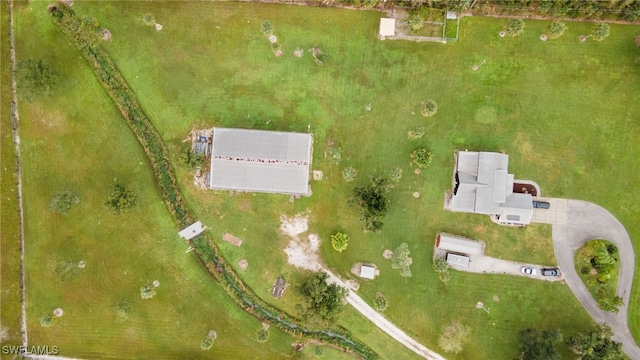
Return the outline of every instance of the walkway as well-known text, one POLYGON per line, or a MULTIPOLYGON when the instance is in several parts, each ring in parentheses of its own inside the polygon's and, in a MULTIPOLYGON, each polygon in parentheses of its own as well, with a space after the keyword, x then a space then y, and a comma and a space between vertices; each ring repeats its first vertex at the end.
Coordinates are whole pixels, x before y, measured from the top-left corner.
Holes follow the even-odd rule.
POLYGON ((425 359, 434 360, 445 360, 442 356, 430 350, 412 338, 377 312, 372 308, 361 298, 353 291, 349 289, 348 285, 341 279, 325 268, 323 269, 329 276, 328 282, 337 284, 337 285, 348 289, 347 302, 365 317, 394 339, 425 359))
POLYGON ((552 233, 554 250, 559 267, 567 284, 587 311, 596 322, 608 324, 614 332, 613 340, 622 343, 624 352, 632 359, 640 359, 640 349, 630 333, 628 326, 628 308, 635 266, 635 257, 631 240, 624 227, 611 213, 599 206, 589 202, 574 200, 568 200, 566 224, 553 224, 552 233), (583 244, 592 239, 602 239, 609 240, 617 246, 620 257, 620 272, 617 290, 617 295, 623 299, 625 305, 621 306, 618 313, 606 312, 600 309, 597 303, 579 277, 574 266, 575 253, 583 244))

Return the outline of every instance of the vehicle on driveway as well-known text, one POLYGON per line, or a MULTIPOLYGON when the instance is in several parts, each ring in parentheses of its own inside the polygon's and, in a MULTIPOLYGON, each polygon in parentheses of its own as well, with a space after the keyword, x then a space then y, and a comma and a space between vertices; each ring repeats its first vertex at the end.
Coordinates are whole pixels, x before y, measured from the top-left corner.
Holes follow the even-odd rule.
POLYGON ((541 270, 541 275, 546 276, 559 276, 560 274, 560 273, 559 269, 555 268, 544 268, 542 269, 541 270))
POLYGON ((529 267, 524 266, 521 268, 521 272, 526 275, 536 275, 537 273, 536 269, 529 267))
POLYGON ((550 208, 550 204, 549 202, 541 201, 534 201, 532 202, 533 208, 548 209, 550 208))

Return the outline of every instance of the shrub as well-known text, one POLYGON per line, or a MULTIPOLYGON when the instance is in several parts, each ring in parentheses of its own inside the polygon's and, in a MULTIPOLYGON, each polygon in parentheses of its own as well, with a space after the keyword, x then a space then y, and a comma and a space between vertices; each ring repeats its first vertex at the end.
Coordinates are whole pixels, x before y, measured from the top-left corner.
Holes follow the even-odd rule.
POLYGON ((445 352, 457 354, 461 352, 465 343, 469 341, 469 336, 471 332, 471 328, 457 320, 455 320, 448 324, 444 327, 438 340, 438 344, 445 352))
POLYGON ((208 350, 212 348, 214 341, 215 340, 208 336, 207 336, 203 338, 201 342, 201 349, 204 350, 208 350))
POLYGON ((413 162, 417 167, 422 168, 426 168, 431 165, 432 159, 432 154, 424 148, 420 148, 415 150, 411 153, 411 157, 413 162))
POLYGON ((446 258, 442 257, 438 257, 433 260, 433 269, 438 273, 442 273, 447 272, 450 266, 447 261, 446 258))
POLYGON ((430 99, 423 101, 421 104, 421 114, 426 117, 430 117, 436 114, 438 109, 438 105, 437 102, 431 99, 430 99))
POLYGON ((261 330, 257 332, 256 338, 258 342, 263 343, 267 341, 269 336, 269 334, 267 330, 261 329, 261 330))
POLYGON ((590 273, 591 269, 590 267, 586 266, 582 266, 580 269, 580 273, 584 275, 586 275, 590 273))
POLYGON ((320 346, 316 346, 314 350, 314 356, 317 357, 323 357, 324 355, 324 348, 320 346))
POLYGON ((200 167, 204 165, 204 156, 200 155, 196 155, 194 151, 192 150, 190 146, 184 146, 179 156, 179 163, 185 166, 193 168, 196 167, 200 167))
POLYGON ((116 309, 116 321, 119 322, 123 322, 129 320, 130 316, 130 308, 129 304, 125 301, 122 301, 117 304, 116 309))
POLYGON ((357 171, 355 168, 351 167, 347 167, 342 170, 342 175, 343 179, 347 182, 351 182, 355 180, 357 176, 357 171))
POLYGON ((610 34, 610 28, 609 24, 603 23, 598 23, 592 27, 592 32, 591 34, 593 39, 597 41, 602 41, 606 39, 610 34))
POLYGON ((332 148, 327 151, 329 157, 333 162, 337 164, 341 159, 341 152, 340 148, 332 148))
POLYGON ((408 133, 409 140, 410 139, 416 139, 424 137, 425 131, 424 127, 420 126, 414 126, 408 133))
POLYGON ((54 313, 49 313, 47 314, 46 314, 40 318, 40 322, 41 326, 45 327, 49 327, 53 325, 55 323, 56 319, 56 317, 52 314, 54 313))
POLYGON ((407 243, 402 243, 394 250, 392 258, 392 269, 400 269, 401 276, 406 277, 411 277, 412 275, 410 268, 410 266, 412 263, 412 258, 408 255, 410 255, 410 251, 407 243))
POLYGON ((152 14, 148 13, 143 16, 143 23, 144 21, 145 25, 152 26, 156 24, 156 22, 155 18, 152 14))
POLYGON ((413 15, 409 18, 408 23, 411 29, 412 33, 416 33, 423 28, 424 20, 425 19, 421 16, 416 14, 417 15, 413 15))
POLYGON ((547 29, 546 34, 548 35, 549 39, 556 39, 563 35, 563 34, 567 28, 564 22, 560 21, 553 21, 549 26, 547 29))
POLYGON ((520 35, 524 30, 524 23, 522 19, 509 19, 504 29, 504 30, 508 36, 514 37, 520 35))
POLYGON ((449 281, 451 277, 451 273, 447 271, 445 272, 443 272, 439 273, 439 279, 445 284, 447 284, 449 281))
POLYGON ((267 36, 269 36, 273 34, 273 25, 270 21, 266 20, 267 21, 262 22, 261 27, 261 32, 267 36))
POLYGON ((345 251, 348 245, 348 236, 345 234, 341 232, 337 232, 336 234, 331 235, 331 242, 333 249, 339 252, 345 251))
POLYGON ((68 214, 72 207, 79 203, 79 198, 76 193, 67 190, 56 193, 51 200, 49 206, 49 211, 63 215, 68 214))
POLYGON ((152 284, 148 284, 140 288, 140 294, 142 299, 149 299, 153 297, 156 293, 154 288, 152 284))
POLYGON ((395 167, 391 169, 390 177, 391 181, 395 182, 393 183, 398 183, 402 177, 403 170, 399 167, 395 167))
POLYGON ((117 215, 127 213, 135 206, 137 201, 137 197, 135 193, 131 190, 127 190, 123 185, 116 183, 113 188, 108 200, 105 204, 110 212, 117 215))
POLYGON ((374 302, 375 309, 381 312, 385 311, 388 306, 388 302, 386 298, 381 294, 383 293, 377 293, 374 302))

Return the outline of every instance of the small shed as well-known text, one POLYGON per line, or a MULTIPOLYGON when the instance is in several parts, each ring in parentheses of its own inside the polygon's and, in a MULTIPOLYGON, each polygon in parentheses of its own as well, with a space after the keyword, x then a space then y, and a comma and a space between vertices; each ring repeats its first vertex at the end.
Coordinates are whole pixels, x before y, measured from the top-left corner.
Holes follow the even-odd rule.
POLYGON ((457 13, 454 11, 446 11, 446 20, 457 20, 457 13))
POLYGON ((447 256, 447 263, 451 265, 455 265, 468 267, 470 262, 470 258, 468 256, 464 256, 452 253, 448 253, 447 256))
POLYGON ((395 31, 396 19, 390 18, 381 18, 380 20, 379 31, 379 37, 382 41, 383 40, 387 37, 391 37, 395 36, 395 31))
POLYGON ((440 249, 459 253, 470 254, 474 255, 483 253, 483 243, 479 241, 468 239, 461 237, 443 233, 438 233, 436 240, 436 248, 440 249))
POLYGON ((190 240, 204 231, 204 229, 201 222, 197 220, 197 222, 191 225, 179 232, 179 236, 187 240, 190 240))
POLYGON ((365 265, 362 265, 360 269, 360 277, 367 279, 374 279, 376 274, 376 269, 373 267, 365 265))

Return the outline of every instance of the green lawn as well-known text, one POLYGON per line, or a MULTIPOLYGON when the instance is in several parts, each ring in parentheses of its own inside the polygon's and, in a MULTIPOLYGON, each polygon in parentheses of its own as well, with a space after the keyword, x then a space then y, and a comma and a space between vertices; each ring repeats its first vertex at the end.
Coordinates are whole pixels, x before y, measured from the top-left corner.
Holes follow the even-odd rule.
MULTIPOLYGON (((501 228, 480 215, 450 213, 442 209, 444 191, 450 188, 455 149, 505 151, 511 158, 510 170, 517 178, 534 180, 541 186, 543 195, 590 200, 610 210, 626 226, 637 245, 640 229, 633 227, 640 205, 624 190, 640 182, 638 154, 640 99, 640 68, 632 62, 637 53, 632 42, 640 27, 612 25, 611 37, 602 43, 577 41, 578 35, 589 32, 590 24, 571 23, 563 38, 542 43, 538 38, 548 22, 526 21, 525 33, 520 38, 498 38, 504 19, 463 18, 458 42, 449 45, 376 40, 379 13, 293 6, 190 2, 90 2, 73 5, 78 13, 94 15, 114 36, 105 46, 132 87, 145 110, 177 157, 182 140, 193 127, 220 126, 305 131, 310 124, 315 139, 313 168, 324 171, 324 181, 312 182, 313 196, 289 203, 287 196, 200 191, 193 187, 189 170, 177 168, 187 200, 218 239, 221 250, 231 265, 247 258, 250 267, 240 275, 262 299, 296 316, 295 283, 303 274, 287 265, 283 249, 289 240, 278 231, 280 216, 310 211, 310 231, 324 239, 321 250, 324 263, 346 278, 354 261, 376 262, 382 273, 375 281, 361 283, 360 296, 372 303, 377 291, 383 292, 390 304, 385 316, 435 351, 441 326, 458 317, 473 328, 471 342, 451 359, 517 357, 517 331, 529 327, 558 327, 568 336, 593 323, 566 286, 523 278, 453 272, 449 285, 443 285, 430 267, 436 232, 443 231, 484 240, 490 257, 554 265, 550 226, 534 225, 524 228, 501 228), (358 212, 345 201, 353 186, 342 181, 340 170, 348 165, 359 169, 356 184, 365 184, 369 175, 387 175, 395 165, 403 168, 403 178, 390 193, 391 209, 381 234, 362 234, 358 212), (380 254, 404 242, 410 243, 413 278, 402 278, 380 254), (410 165, 409 152, 423 145, 435 154, 432 166, 417 176, 410 165), (271 20, 285 55, 275 58, 266 37, 258 31, 263 20, 271 20), (349 249, 340 254, 330 248, 329 235, 339 230, 350 235, 349 249), (269 295, 274 280, 282 274, 292 285, 278 301, 269 295), (438 114, 428 119, 419 114, 420 101, 431 97, 439 103, 438 114), (314 65, 308 49, 317 44, 328 56, 325 67, 314 65), (329 141, 341 149, 342 159, 338 166, 324 157, 329 141), (160 32, 143 24, 142 17, 149 12, 165 27, 160 32), (426 137, 409 141, 407 131, 417 124, 426 127, 426 137), (240 249, 221 241, 227 231, 245 240, 240 249), (472 307, 479 300, 492 310, 489 314, 472 307), (300 60, 290 55, 298 46, 306 51, 300 60), (470 68, 483 60, 487 61, 476 73, 470 68)), ((82 76, 81 80, 65 80, 55 98, 26 107, 22 115, 33 120, 23 136, 32 164, 24 171, 30 180, 28 235, 48 238, 48 244, 27 249, 38 256, 48 250, 59 257, 87 257, 87 272, 121 268, 107 262, 91 271, 103 252, 117 257, 116 264, 137 270, 134 280, 113 275, 107 298, 99 302, 106 308, 117 304, 117 295, 126 293, 140 310, 138 326, 153 329, 130 340, 158 348, 172 344, 170 337, 186 329, 167 330, 172 314, 159 316, 169 302, 184 304, 193 302, 186 295, 170 297, 161 292, 182 285, 193 299, 216 297, 200 312, 189 308, 188 314, 215 312, 217 302, 231 304, 178 242, 135 140, 73 50, 58 41, 60 37, 42 12, 46 3, 32 2, 21 14, 23 56, 51 56, 67 78, 82 76), (122 232, 122 218, 114 218, 100 207, 115 176, 141 193, 141 204, 127 220, 127 233, 122 232), (66 218, 55 220, 45 209, 49 196, 63 185, 83 189, 82 203, 66 218), (136 292, 142 282, 157 278, 163 283, 156 298, 142 302, 136 292), (26 31, 36 28, 43 38, 26 38, 26 31), (88 246, 97 250, 89 260, 88 246), (93 149, 79 156, 77 149, 93 149), (48 130, 43 119, 55 124, 48 130)), ((349 309, 339 322, 385 358, 413 357, 349 309)), ((31 282, 35 294, 48 294, 49 302, 30 306, 30 338, 47 340, 47 329, 38 328, 37 317, 64 299, 52 281, 49 285, 31 282)), ((227 304, 217 323, 237 323, 245 337, 254 335, 260 324, 227 304)), ((640 289, 635 286, 630 309, 631 330, 640 336, 640 289)), ((256 345, 274 354, 288 353, 291 340, 273 335, 266 345, 256 345)), ((29 258, 30 279, 49 276, 41 257, 29 258)), ((89 286, 81 271, 66 282, 77 282, 76 292, 101 289, 89 286)), ((87 303, 82 317, 62 317, 76 326, 90 320, 87 303)), ((224 343, 220 336, 215 348, 246 350, 242 343, 224 343)), ((202 330, 189 328, 196 343, 202 330)), ((70 354, 82 356, 77 342, 70 354)), ((107 343, 94 351, 113 349, 107 343)), ((184 328, 189 316, 179 317, 184 328)), ((211 327, 202 320, 195 327, 211 327)))
POLYGON ((9 33, 9 10, 8 2, 3 2, 0 6, 1 21, 0 30, 3 35, 0 39, 0 103, 0 152, 2 160, 2 167, 0 171, 0 192, 1 200, 0 223, 1 232, 0 241, 0 269, 2 288, 0 295, 0 331, 7 330, 6 338, 0 340, 3 345, 21 345, 20 320, 21 313, 20 302, 20 234, 17 192, 15 151, 12 137, 11 116, 11 104, 13 97, 11 90, 11 71, 9 37, 4 35, 9 33))
MULTIPOLYGON (((262 325, 259 321, 239 308, 213 279, 192 252, 186 254, 187 245, 178 238, 176 228, 160 197, 146 158, 136 140, 78 52, 67 45, 49 18, 43 2, 17 5, 17 34, 20 59, 42 58, 60 73, 60 79, 49 95, 32 102, 24 101, 20 103, 26 226, 27 321, 30 346, 57 346, 61 355, 82 358, 199 358, 276 359, 298 357, 291 344, 296 340, 272 327, 267 343, 258 343, 255 338, 262 325), (138 194, 138 205, 127 215, 114 216, 103 206, 116 179, 138 194), (80 203, 65 216, 49 213, 48 206, 52 195, 65 188, 79 193, 80 203), (39 319, 57 307, 64 309, 64 315, 51 327, 41 327, 39 319), (146 300, 140 298, 140 288, 155 280, 161 283, 154 298, 146 300), (212 328, 219 334, 212 349, 206 352, 200 349, 200 341, 212 328), (87 267, 81 270, 75 266, 82 259, 87 267), (129 308, 122 316, 118 309, 129 308)), ((3 315, 10 321, 14 313, 3 300, 3 315)), ((3 256, 14 250, 3 246, 3 256)), ((313 354, 307 351, 301 358, 312 358, 313 354)), ((10 281, 12 273, 6 271, 6 280, 10 281)), ((5 239, 5 223, 3 217, 3 243, 5 239)), ((3 257, 3 280, 5 276, 5 262, 3 257)))

